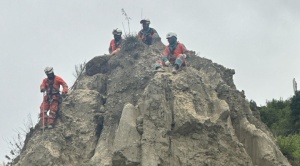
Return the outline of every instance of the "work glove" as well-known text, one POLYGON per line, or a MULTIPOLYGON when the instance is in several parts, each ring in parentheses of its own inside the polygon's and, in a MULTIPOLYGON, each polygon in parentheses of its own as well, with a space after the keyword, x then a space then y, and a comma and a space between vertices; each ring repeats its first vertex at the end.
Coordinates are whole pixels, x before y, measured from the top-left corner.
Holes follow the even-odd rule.
POLYGON ((185 60, 186 58, 186 54, 182 54, 180 55, 184 57, 185 60))
POLYGON ((117 53, 122 49, 118 48, 112 52, 111 55, 115 55, 117 53))
POLYGON ((168 62, 167 60, 165 63, 166 66, 169 66, 170 64, 169 60, 168 62))
POLYGON ((148 34, 145 36, 147 40, 151 39, 153 37, 149 34, 148 34))

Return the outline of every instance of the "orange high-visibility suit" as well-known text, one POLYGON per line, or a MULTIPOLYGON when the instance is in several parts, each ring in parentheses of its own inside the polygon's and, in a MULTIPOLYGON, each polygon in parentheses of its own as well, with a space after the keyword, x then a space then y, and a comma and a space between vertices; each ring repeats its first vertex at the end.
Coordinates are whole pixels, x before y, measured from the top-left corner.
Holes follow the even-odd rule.
POLYGON ((162 55, 162 62, 163 66, 165 66, 165 62, 168 61, 172 64, 177 64, 180 68, 181 66, 181 65, 185 63, 185 56, 184 58, 183 54, 186 54, 188 51, 185 46, 181 43, 177 42, 177 44, 176 48, 171 48, 168 44, 168 47, 167 45, 162 55))
POLYGON ((122 39, 121 39, 117 42, 114 40, 116 39, 112 39, 110 43, 109 49, 109 53, 112 55, 113 55, 117 53, 121 50, 122 39))
POLYGON ((40 113, 41 125, 45 126, 46 125, 53 125, 54 120, 56 116, 56 114, 59 108, 59 104, 61 103, 61 96, 59 92, 61 85, 63 88, 62 93, 68 93, 68 87, 66 83, 61 77, 55 75, 54 80, 50 80, 47 78, 45 78, 40 86, 40 91, 43 92, 44 92, 45 90, 46 94, 44 97, 40 107, 40 113), (49 117, 47 117, 47 111, 50 109, 49 117))

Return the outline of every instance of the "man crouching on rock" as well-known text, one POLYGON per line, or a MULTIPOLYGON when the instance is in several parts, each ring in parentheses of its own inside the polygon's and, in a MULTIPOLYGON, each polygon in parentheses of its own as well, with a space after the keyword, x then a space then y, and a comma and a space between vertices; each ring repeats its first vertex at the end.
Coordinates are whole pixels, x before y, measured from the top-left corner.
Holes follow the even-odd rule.
POLYGON ((172 73, 175 74, 176 74, 183 64, 185 66, 186 54, 188 51, 185 46, 181 43, 177 41, 177 34, 173 32, 169 32, 166 36, 167 39, 169 44, 165 49, 162 55, 162 65, 158 65, 160 64, 157 62, 156 63, 156 69, 158 70, 163 66, 168 66, 172 65, 173 67, 172 73))

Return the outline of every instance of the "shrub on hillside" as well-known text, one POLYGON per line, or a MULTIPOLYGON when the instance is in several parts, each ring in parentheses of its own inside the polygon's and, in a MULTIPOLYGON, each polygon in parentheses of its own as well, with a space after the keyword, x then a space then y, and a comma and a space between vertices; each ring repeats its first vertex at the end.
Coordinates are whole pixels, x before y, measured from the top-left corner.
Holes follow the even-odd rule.
POLYGON ((129 51, 144 50, 145 46, 144 42, 143 44, 142 41, 137 38, 137 36, 131 35, 127 36, 124 40, 124 41, 122 45, 122 49, 120 50, 128 52, 129 51))
POLYGON ((278 136, 277 139, 279 146, 282 152, 292 163, 296 165, 300 165, 300 134, 293 134, 295 135, 282 136, 278 136))
POLYGON ((292 133, 291 128, 290 120, 291 114, 290 105, 290 101, 288 100, 285 101, 281 100, 277 100, 273 99, 273 100, 266 103, 268 105, 258 108, 260 112, 261 118, 262 121, 270 128, 272 132, 275 136, 282 135, 287 135, 291 133, 292 133))

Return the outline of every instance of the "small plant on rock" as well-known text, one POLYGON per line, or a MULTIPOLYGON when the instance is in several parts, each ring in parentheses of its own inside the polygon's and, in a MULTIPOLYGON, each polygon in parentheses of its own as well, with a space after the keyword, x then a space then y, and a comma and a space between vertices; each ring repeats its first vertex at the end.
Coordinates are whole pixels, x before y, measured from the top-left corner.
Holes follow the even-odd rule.
POLYGON ((123 22, 122 23, 125 35, 125 37, 129 36, 130 34, 130 21, 128 21, 132 19, 127 15, 127 14, 123 8, 121 9, 122 15, 126 16, 125 17, 126 22, 127 20, 128 26, 128 32, 129 30, 128 34, 126 33, 125 28, 123 22))

